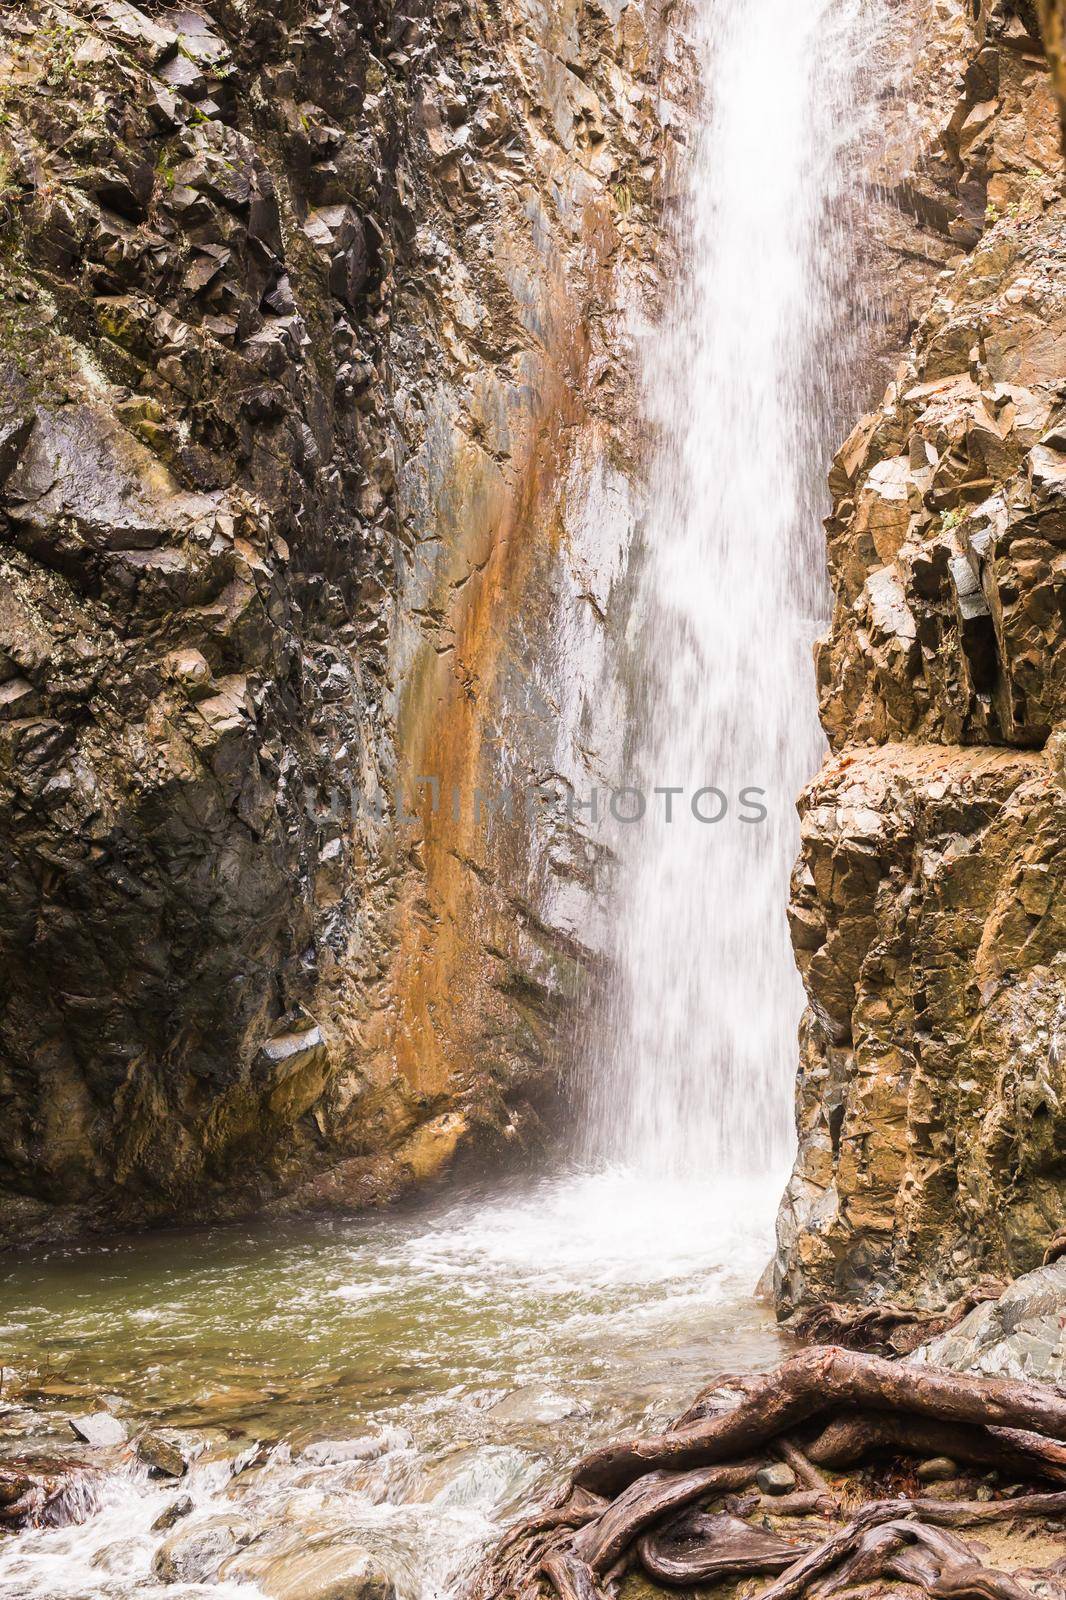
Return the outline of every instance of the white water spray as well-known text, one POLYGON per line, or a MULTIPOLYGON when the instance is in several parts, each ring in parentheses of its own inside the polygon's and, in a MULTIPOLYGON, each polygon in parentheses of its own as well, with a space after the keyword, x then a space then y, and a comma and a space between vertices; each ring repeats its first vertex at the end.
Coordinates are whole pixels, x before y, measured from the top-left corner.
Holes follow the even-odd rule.
MULTIPOLYGON (((617 952, 622 991, 594 1072, 593 1151, 661 1173, 767 1170, 784 1162, 791 1142, 791 1091, 802 997, 786 930, 787 881, 799 842, 794 797, 817 766, 822 745, 809 647, 828 610, 821 517, 842 373, 861 185, 854 164, 874 109, 863 73, 878 39, 877 0, 696 0, 696 42, 708 98, 677 236, 686 279, 656 338, 648 366, 649 405, 663 438, 652 477, 640 595, 635 756, 643 788, 683 786, 669 825, 659 796, 641 825, 617 830, 623 873, 617 952), (729 812, 715 824, 693 818, 692 793, 712 784, 728 798, 729 812), (764 791, 765 821, 741 821, 738 797, 744 788, 764 791)), ((709 793, 698 802, 704 816, 715 816, 722 801, 709 793)))

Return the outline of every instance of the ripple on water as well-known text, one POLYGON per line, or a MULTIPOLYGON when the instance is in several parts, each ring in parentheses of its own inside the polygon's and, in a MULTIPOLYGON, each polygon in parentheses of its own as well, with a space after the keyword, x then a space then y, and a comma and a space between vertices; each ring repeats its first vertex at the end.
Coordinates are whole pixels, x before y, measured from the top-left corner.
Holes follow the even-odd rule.
MULTIPOLYGON (((770 1251, 779 1179, 655 1182, 617 1167, 600 1173, 573 1173, 400 1215, 158 1234, 16 1264, 0 1291, 6 1362, 18 1370, 47 1369, 114 1395, 129 1420, 183 1428, 200 1451, 179 1491, 117 1461, 98 1487, 96 1509, 81 1526, 37 1530, 0 1545, 0 1600, 154 1600, 268 1594, 301 1551, 319 1551, 326 1570, 365 1550, 391 1573, 404 1600, 428 1600, 449 1593, 497 1531, 575 1454, 618 1429, 667 1419, 716 1371, 765 1365, 780 1353, 780 1335, 750 1294, 770 1251), (151 1566, 163 1538, 151 1525, 179 1493, 190 1493, 195 1507, 179 1528, 232 1514, 256 1536, 223 1565, 224 1584, 159 1584, 151 1566), (254 1465, 233 1477, 231 1462, 256 1437, 269 1443, 254 1465)), ((56 1403, 40 1436, 55 1454, 65 1408, 56 1403)), ((27 1449, 27 1435, 11 1427, 8 1452, 27 1449)))

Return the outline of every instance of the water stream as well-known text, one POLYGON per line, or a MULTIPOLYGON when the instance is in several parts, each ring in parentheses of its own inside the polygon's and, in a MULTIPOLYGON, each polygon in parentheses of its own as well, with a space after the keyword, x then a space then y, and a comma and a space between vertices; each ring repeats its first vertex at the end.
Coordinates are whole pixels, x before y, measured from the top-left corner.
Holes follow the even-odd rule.
POLYGON ((787 1159, 799 992, 785 930, 786 881, 796 842, 792 798, 820 753, 808 643, 825 605, 818 517, 844 343, 831 329, 832 303, 852 265, 844 197, 864 114, 858 89, 878 7, 848 0, 698 0, 693 12, 708 101, 680 223, 689 273, 648 358, 648 403, 661 430, 633 626, 640 683, 632 743, 645 780, 685 790, 675 824, 649 823, 620 841, 619 996, 597 1052, 584 1165, 526 1186, 465 1194, 427 1209, 382 1217, 224 1228, 64 1249, 14 1266, 0 1288, 0 1347, 9 1376, 1 1401, 0 1453, 89 1462, 75 1522, 0 1540, 0 1600, 73 1600, 327 1594, 320 1580, 365 1550, 390 1573, 401 1600, 452 1595, 496 1531, 588 1444, 630 1426, 663 1423, 716 1371, 765 1366, 783 1347, 770 1314, 751 1293, 771 1249, 773 1217, 787 1159), (123 1448, 94 1455, 73 1441, 66 1419, 103 1399, 130 1424, 176 1429, 196 1458, 186 1481, 157 1480, 123 1448), (213 1581, 162 1582, 152 1568, 167 1534, 152 1524, 186 1493, 193 1503, 176 1530, 226 1525, 233 1548, 213 1581), (698 821, 688 809, 693 791, 713 784, 732 808, 720 825, 698 821), (764 790, 765 822, 740 821, 741 789, 764 790))
POLYGON ((771 1314, 750 1297, 768 1248, 776 1193, 763 1182, 637 1181, 628 1170, 609 1169, 458 1198, 445 1207, 364 1221, 322 1221, 138 1238, 20 1263, 0 1287, 0 1341, 8 1369, 51 1373, 25 1404, 11 1400, 3 1421, 4 1454, 33 1450, 61 1461, 86 1460, 64 1420, 104 1396, 132 1426, 146 1418, 200 1451, 188 1480, 160 1483, 117 1451, 102 1458, 88 1521, 0 1540, 0 1596, 5 1600, 101 1600, 258 1594, 254 1576, 270 1570, 275 1585, 293 1557, 309 1550, 323 1563, 368 1550, 392 1576, 404 1600, 430 1600, 453 1592, 498 1528, 593 1440, 670 1418, 713 1368, 732 1371, 773 1362, 782 1344, 771 1314), (159 1513, 188 1492, 195 1504, 179 1531, 228 1519, 255 1541, 231 1559, 224 1587, 156 1582, 151 1566, 166 1534, 150 1530, 159 1513), (263 1457, 232 1474, 259 1440, 263 1457))
POLYGON ((881 6, 862 0, 715 0, 695 8, 694 22, 708 103, 677 225, 680 258, 691 263, 669 314, 651 338, 646 366, 648 409, 660 430, 633 627, 639 692, 632 743, 642 791, 674 787, 669 823, 664 795, 640 828, 620 825, 613 844, 624 865, 616 950, 621 982, 595 1071, 590 1146, 616 1156, 636 1150, 648 1171, 773 1170, 788 1158, 797 1026, 804 1002, 785 924, 789 875, 799 847, 794 798, 819 763, 824 741, 818 718, 810 647, 828 612, 824 538, 825 476, 853 348, 848 314, 861 190, 855 168, 874 106, 859 90, 877 43, 881 6))

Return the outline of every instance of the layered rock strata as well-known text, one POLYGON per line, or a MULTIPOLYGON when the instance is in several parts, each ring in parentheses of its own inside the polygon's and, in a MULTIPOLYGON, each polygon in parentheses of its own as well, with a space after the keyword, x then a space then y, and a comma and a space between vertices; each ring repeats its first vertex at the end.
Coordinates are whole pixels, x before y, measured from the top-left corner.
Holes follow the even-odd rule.
POLYGON ((1056 102, 1033 11, 1028 6, 937 6, 927 60, 928 150, 901 191, 952 258, 933 283, 910 350, 879 407, 857 425, 832 466, 828 548, 835 603, 831 628, 815 652, 821 712, 832 753, 801 801, 802 843, 789 919, 809 1002, 802 1030, 798 1099, 799 1157, 781 1210, 775 1284, 782 1312, 823 1299, 943 1301, 987 1271, 1005 1276, 1033 1267, 1066 1218, 1066 219, 1056 102))
POLYGON ((663 24, 653 0, 508 0, 496 7, 349 0, 209 1, 194 8, 109 0, 34 0, 0 18, 0 832, 0 1243, 87 1223, 217 1214, 286 1194, 297 1204, 374 1201, 441 1170, 463 1144, 516 1147, 535 1136, 577 991, 596 964, 584 929, 594 863, 567 801, 598 761, 595 729, 580 714, 586 679, 598 670, 613 567, 628 535, 632 443, 628 309, 643 297, 674 134, 663 24), (531 817, 478 814, 506 785, 543 791, 531 817), (592 504, 610 511, 606 554, 593 536, 592 504))

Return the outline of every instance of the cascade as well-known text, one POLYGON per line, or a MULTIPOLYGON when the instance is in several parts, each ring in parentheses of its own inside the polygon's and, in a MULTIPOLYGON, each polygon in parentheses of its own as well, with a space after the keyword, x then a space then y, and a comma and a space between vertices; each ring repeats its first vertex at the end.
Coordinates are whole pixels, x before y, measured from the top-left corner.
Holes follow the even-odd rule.
POLYGON ((706 101, 677 224, 681 284, 652 340, 646 367, 649 411, 658 427, 635 613, 633 761, 643 790, 683 787, 667 823, 663 798, 635 825, 618 826, 613 843, 622 863, 614 939, 619 991, 593 1055, 587 1155, 627 1162, 658 1174, 767 1170, 783 1163, 791 1136, 791 1091, 802 997, 786 930, 788 879, 799 841, 794 797, 818 764, 821 745, 810 648, 828 609, 824 556, 825 471, 835 440, 850 349, 840 309, 850 301, 860 186, 854 168, 873 109, 863 70, 877 44, 880 7, 855 0, 706 0, 693 23, 706 101))

